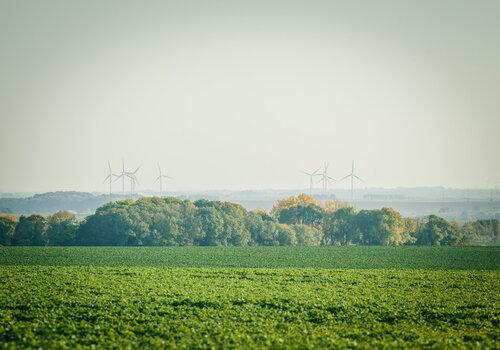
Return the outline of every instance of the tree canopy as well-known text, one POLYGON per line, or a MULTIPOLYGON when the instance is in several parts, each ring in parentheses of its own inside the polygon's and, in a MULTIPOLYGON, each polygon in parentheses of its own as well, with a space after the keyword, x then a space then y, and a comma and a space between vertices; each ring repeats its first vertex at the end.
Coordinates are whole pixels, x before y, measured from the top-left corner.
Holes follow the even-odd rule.
POLYGON ((497 220, 482 220, 462 226, 433 215, 423 219, 403 218, 400 213, 390 208, 357 211, 353 208, 344 206, 342 202, 319 202, 313 197, 304 195, 279 200, 270 213, 260 210, 248 211, 240 205, 221 201, 198 200, 193 202, 172 197, 145 197, 135 200, 130 199, 107 203, 98 208, 95 213, 78 222, 74 214, 65 210, 49 216, 34 215, 17 217, 7 214, 0 215, 0 245, 65 245, 150 246, 184 246, 189 245, 210 246, 281 245, 406 245, 410 244, 431 245, 464 245, 470 240, 498 240, 499 225, 497 220))

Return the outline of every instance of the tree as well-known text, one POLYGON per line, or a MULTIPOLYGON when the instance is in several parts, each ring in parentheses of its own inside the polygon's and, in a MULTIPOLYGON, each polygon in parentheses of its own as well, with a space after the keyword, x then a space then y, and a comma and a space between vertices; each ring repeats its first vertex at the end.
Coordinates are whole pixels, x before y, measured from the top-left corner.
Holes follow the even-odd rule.
POLYGON ((201 226, 203 233, 203 238, 198 243, 201 245, 213 246, 220 245, 227 245, 227 235, 224 235, 224 222, 221 216, 217 210, 214 207, 206 206, 197 209, 197 216, 200 220, 201 226))
POLYGON ((14 215, 6 214, 1 214, 0 217, 0 246, 6 246, 11 245, 11 243, 15 230, 17 223, 17 219, 14 215))
POLYGON ((47 219, 40 215, 31 215, 29 216, 21 216, 15 230, 14 236, 12 238, 12 245, 28 245, 39 246, 46 245, 47 241, 47 219))
POLYGON ((278 222, 286 224, 301 224, 310 225, 318 227, 323 223, 324 213, 325 215, 324 209, 315 204, 305 203, 299 203, 298 205, 287 208, 282 209, 278 214, 278 222))
POLYGON ((416 241, 416 234, 421 226, 421 221, 418 220, 413 218, 403 218, 403 227, 404 227, 402 235, 403 236, 404 244, 414 244, 416 241))
POLYGON ((75 215, 73 213, 65 211, 59 211, 48 218, 47 239, 47 244, 55 246, 63 246, 75 244, 74 243, 76 232, 79 226, 78 222, 75 215))
POLYGON ((444 219, 435 215, 430 215, 427 221, 423 227, 417 235, 417 239, 416 243, 422 245, 453 245, 461 243, 461 233, 457 226, 451 224, 444 219))
POLYGON ((152 222, 148 229, 150 231, 145 245, 168 246, 178 245, 181 240, 180 222, 181 220, 180 215, 177 211, 167 208, 153 216, 152 222))
POLYGON ((331 245, 336 244, 345 245, 358 242, 355 224, 356 213, 353 207, 337 209, 335 212, 326 214, 325 217, 323 231, 324 234, 323 241, 324 245, 331 245))
POLYGON ((204 233, 202 229, 200 221, 196 214, 197 209, 195 205, 191 202, 186 200, 179 204, 179 211, 181 216, 180 229, 180 234, 178 237, 178 245, 192 245, 196 242, 202 241, 204 233))
POLYGON ((499 240, 500 226, 500 222, 495 219, 484 219, 471 222, 467 222, 463 225, 462 229, 463 233, 468 239, 481 242, 495 242, 499 240))
POLYGON ((128 215, 128 206, 132 205, 133 200, 128 200, 109 203, 97 209, 95 214, 88 216, 79 227, 76 236, 76 243, 82 245, 104 245, 123 246, 128 244, 130 231, 133 224, 128 215))
POLYGON ((316 199, 312 196, 302 193, 296 197, 292 196, 282 199, 278 200, 271 210, 271 215, 278 218, 282 210, 287 209, 298 206, 300 204, 309 204, 318 205, 316 199))
POLYGON ((349 207, 348 203, 343 201, 331 200, 327 200, 329 201, 326 201, 320 205, 325 211, 327 213, 332 213, 339 209, 349 207))
POLYGON ((294 231, 296 239, 298 245, 313 246, 320 246, 323 236, 323 234, 321 230, 315 227, 301 224, 296 224, 291 226, 294 231))
MULTIPOLYGON (((194 202, 170 197, 166 198, 152 197, 114 202, 99 207, 94 214, 87 217, 79 226, 73 214, 62 211, 51 216, 45 226, 34 225, 44 218, 22 217, 23 224, 18 224, 12 239, 12 244, 38 244, 63 245, 72 244, 74 234, 76 245, 156 245, 160 246, 183 245, 296 245, 341 244, 400 245, 409 243, 454 245, 466 243, 457 223, 450 223, 441 218, 431 217, 425 222, 413 219, 404 218, 395 210, 388 208, 377 210, 363 210, 358 213, 352 208, 338 208, 327 211, 318 205, 313 197, 301 195, 278 201, 272 216, 262 210, 248 212, 241 205, 220 201, 198 200, 194 202)), ((477 223, 477 230, 488 231, 488 235, 498 237, 498 221, 493 224, 477 223)))
POLYGON ((272 220, 266 220, 264 216, 261 215, 257 212, 250 212, 245 218, 245 226, 251 235, 251 239, 250 244, 255 245, 259 245, 270 246, 278 244, 275 240, 275 229, 276 223, 272 220))
POLYGON ((278 244, 283 246, 296 245, 297 241, 296 239, 295 232, 292 228, 291 226, 283 224, 276 224, 275 227, 275 236, 276 236, 275 240, 278 244))
POLYGON ((356 220, 356 227, 359 233, 360 243, 370 245, 398 245, 405 244, 410 238, 405 231, 405 222, 401 216, 400 213, 391 208, 383 208, 379 210, 361 210, 358 214, 356 220))

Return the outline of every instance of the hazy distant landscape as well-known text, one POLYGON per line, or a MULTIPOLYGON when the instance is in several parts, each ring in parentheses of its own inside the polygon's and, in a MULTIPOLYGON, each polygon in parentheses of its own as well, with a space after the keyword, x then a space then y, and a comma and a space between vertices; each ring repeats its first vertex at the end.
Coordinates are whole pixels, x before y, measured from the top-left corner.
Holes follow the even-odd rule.
MULTIPOLYGON (((423 217, 433 214, 438 215, 448 220, 463 222, 470 220, 487 219, 500 219, 500 190, 496 189, 472 190, 432 188, 416 188, 412 189, 357 189, 354 206, 359 209, 380 209, 384 207, 393 208, 408 217, 423 217)), ((23 193, 6 193, 0 194, 0 211, 9 212, 16 214, 52 214, 58 211, 72 211, 83 216, 93 213, 99 206, 111 201, 146 196, 159 195, 153 190, 124 195, 117 193, 112 195, 99 193, 71 192, 59 192, 35 194, 23 193)), ((276 201, 287 196, 299 194, 299 190, 262 190, 260 191, 227 191, 169 192, 165 194, 183 199, 203 199, 228 201, 240 204, 248 210, 261 209, 270 211, 276 201)), ((349 190, 337 190, 328 194, 319 193, 314 195, 319 201, 335 199, 349 199, 349 190)))
POLYGON ((500 0, 491 0, 42 0, 0 0, 0 349, 246 349, 498 349, 500 342, 500 0))

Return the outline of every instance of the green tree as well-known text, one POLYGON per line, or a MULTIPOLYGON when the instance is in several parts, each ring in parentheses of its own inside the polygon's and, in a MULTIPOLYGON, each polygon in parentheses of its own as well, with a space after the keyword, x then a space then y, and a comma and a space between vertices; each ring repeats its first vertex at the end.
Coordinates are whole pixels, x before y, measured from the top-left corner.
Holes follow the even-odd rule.
POLYGON ((222 245, 227 245, 227 235, 224 234, 224 222, 222 217, 217 210, 213 207, 205 206, 197 209, 197 215, 200 221, 202 230, 204 234, 202 240, 198 242, 201 245, 213 246, 222 245))
POLYGON ((204 233, 202 229, 201 222, 196 214, 197 210, 196 206, 191 202, 186 200, 180 204, 179 209, 181 215, 180 230, 180 234, 178 237, 178 245, 192 245, 196 242, 201 242, 204 236, 204 233))
POLYGON ((361 244, 372 245, 401 245, 406 243, 411 237, 407 233, 404 219, 401 217, 400 213, 391 208, 383 208, 379 210, 361 210, 356 217, 356 228, 359 234, 359 239, 361 244))
POLYGON ((356 211, 351 207, 347 207, 338 209, 332 213, 327 213, 325 216, 323 231, 324 234, 323 239, 323 244, 328 245, 332 245, 336 244, 345 245, 353 243, 358 243, 357 234, 355 225, 356 211))
POLYGON ((54 246, 63 246, 70 245, 74 244, 75 237, 79 224, 74 214, 66 211, 59 211, 48 218, 47 237, 47 244, 54 246))
POLYGON ((21 216, 18 223, 13 237, 12 238, 12 245, 28 245, 39 246, 46 245, 47 241, 47 219, 40 215, 31 215, 29 216, 21 216))
POLYGON ((295 232, 291 226, 290 225, 282 224, 276 224, 275 227, 275 233, 276 237, 275 239, 279 245, 286 246, 292 245, 296 245, 297 243, 295 232))
POLYGON ((81 245, 108 245, 121 246, 128 245, 130 232, 133 224, 128 215, 128 207, 133 204, 133 200, 125 200, 106 204, 96 210, 96 213, 87 217, 80 226, 76 235, 76 242, 81 245))
POLYGON ((168 210, 164 210, 156 214, 152 220, 152 225, 148 228, 150 231, 149 240, 146 241, 147 245, 168 246, 178 245, 181 240, 180 237, 181 234, 180 229, 180 214, 176 211, 168 207, 168 210))
POLYGON ((463 234, 470 240, 486 243, 493 242, 497 242, 500 237, 500 222, 495 219, 483 219, 479 220, 465 223, 462 228, 463 234))
POLYGON ((294 231, 296 239, 298 245, 313 246, 320 246, 323 236, 323 234, 321 230, 315 227, 301 224, 296 224, 291 226, 294 231))
POLYGON ((318 227, 322 224, 325 213, 324 209, 315 204, 305 203, 300 203, 295 206, 284 208, 276 214, 279 222, 285 224, 301 224, 310 225, 318 227))
POLYGON ((229 245, 242 246, 248 244, 251 238, 250 232, 248 230, 245 225, 245 221, 244 219, 247 213, 245 209, 240 205, 235 204, 227 202, 225 202, 220 205, 218 209, 222 216, 224 224, 224 236, 227 237, 227 241, 229 245))
POLYGON ((402 237, 403 235, 404 244, 414 244, 416 241, 416 235, 422 223, 418 220, 413 218, 404 218, 403 221, 403 230, 402 237))
POLYGON ((6 246, 11 245, 11 242, 14 235, 15 229, 17 224, 17 220, 15 216, 13 215, 5 214, 1 214, 0 217, 0 246, 6 246))
POLYGON ((265 216, 258 212, 250 212, 245 218, 245 226, 250 233, 251 237, 250 244, 255 245, 259 245, 268 246, 277 245, 278 243, 275 236, 276 228, 275 230, 276 223, 272 220, 267 220, 265 216))
POLYGON ((451 224, 444 219, 435 215, 430 215, 427 221, 423 227, 418 234, 416 243, 422 245, 451 245, 460 244, 462 236, 460 231, 457 226, 451 224))

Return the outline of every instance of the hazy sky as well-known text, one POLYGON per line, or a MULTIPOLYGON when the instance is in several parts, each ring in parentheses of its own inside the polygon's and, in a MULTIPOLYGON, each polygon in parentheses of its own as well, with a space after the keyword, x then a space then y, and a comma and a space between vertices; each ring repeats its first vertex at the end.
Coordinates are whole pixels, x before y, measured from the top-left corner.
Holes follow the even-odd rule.
MULTIPOLYGON (((330 176, 339 177, 348 173, 352 158, 366 186, 422 186, 485 187, 500 182, 500 0, 386 1, 166 1, 46 0, 42 1, 0 0, 0 191, 93 190, 104 191, 108 159, 117 172, 124 157, 127 169, 143 164, 139 176, 141 189, 153 188, 157 161, 174 180, 167 185, 173 190, 224 189, 305 188, 309 181, 298 170, 313 170, 326 161, 330 162, 330 176)), ((348 187, 346 182, 333 187, 348 187)))

